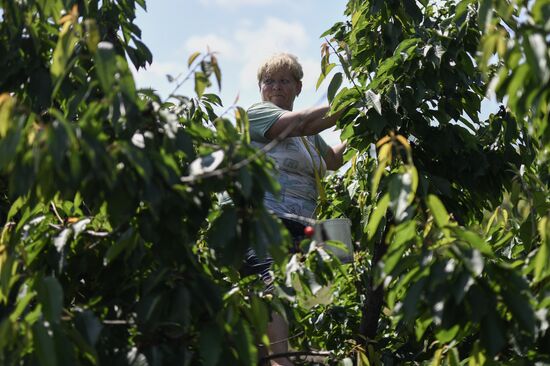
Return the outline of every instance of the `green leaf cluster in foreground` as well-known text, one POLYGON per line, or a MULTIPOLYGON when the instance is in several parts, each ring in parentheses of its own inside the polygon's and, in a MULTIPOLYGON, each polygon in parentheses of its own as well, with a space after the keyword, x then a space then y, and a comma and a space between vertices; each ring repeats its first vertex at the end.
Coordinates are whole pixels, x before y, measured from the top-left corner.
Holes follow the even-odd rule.
POLYGON ((327 198, 318 206, 321 217, 349 217, 352 222, 354 262, 342 265, 328 250, 338 242, 322 246, 304 240, 301 254, 285 255, 290 239, 282 224, 262 206, 263 193, 279 191, 272 177, 273 164, 251 145, 245 109, 233 105, 226 107, 210 87, 223 85, 218 61, 214 53, 193 53, 182 75, 168 77, 175 89, 165 101, 152 90, 137 90, 128 62, 139 68, 152 62, 152 55, 141 41, 141 30, 134 24, 136 5, 145 8, 145 1, 1 1, 0 56, 3 68, 0 85, 0 365, 256 365, 267 340, 266 326, 273 310, 289 319, 292 350, 323 355, 327 364, 354 365, 403 364, 550 364, 550 240, 549 143, 550 69, 548 1, 428 1, 390 0, 348 1, 343 20, 325 32, 318 88, 326 81, 332 113, 343 110, 338 126, 348 143, 347 170, 325 178, 327 198), (250 247, 275 258, 276 294, 264 294, 262 282, 239 271, 245 250, 250 247), (485 96, 495 94, 501 110, 485 118, 479 113, 485 96), (177 92, 184 82, 194 83, 196 96, 183 96, 177 92))

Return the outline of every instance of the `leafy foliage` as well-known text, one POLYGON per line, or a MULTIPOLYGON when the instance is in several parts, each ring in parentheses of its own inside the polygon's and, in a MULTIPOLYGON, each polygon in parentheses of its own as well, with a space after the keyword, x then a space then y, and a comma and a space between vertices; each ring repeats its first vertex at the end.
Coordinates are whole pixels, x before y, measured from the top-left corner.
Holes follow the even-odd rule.
MULTIPOLYGON (((246 302, 246 289, 259 285, 240 286, 236 269, 247 246, 257 246, 260 253, 266 251, 266 228, 272 227, 271 244, 279 247, 282 239, 278 222, 264 211, 260 198, 265 190, 276 190, 264 161, 225 117, 215 115, 213 107, 222 103, 216 95, 204 93, 210 76, 221 77, 215 56, 210 53, 191 59, 189 76, 175 80, 176 88, 169 101, 162 101, 152 90, 137 91, 125 56, 139 68, 152 60, 149 51, 139 40, 140 32, 134 23, 135 1, 101 2, 27 2, 22 6, 2 1, 3 21, 0 29, 3 64, 8 71, 1 78, 0 169, 2 235, 0 245, 0 364, 36 363, 46 365, 107 364, 216 364, 220 362, 251 364, 257 355, 252 327, 265 327, 267 308, 263 301, 246 302), (175 95, 179 84, 195 75, 197 96, 193 98, 175 95), (215 193, 227 190, 237 205, 219 215, 215 193), (244 312, 252 306, 253 316, 244 312)), ((243 126, 246 113, 237 107, 236 119, 243 126)))
POLYGON ((0 364, 78 365, 257 364, 259 344, 268 345, 265 327, 274 308, 290 320, 293 348, 307 352, 329 350, 328 364, 476 364, 549 362, 550 218, 548 115, 549 105, 548 1, 424 1, 396 0, 348 1, 345 20, 326 31, 318 86, 335 70, 327 88, 332 111, 346 110, 338 125, 348 143, 348 170, 326 178, 327 199, 319 209, 324 217, 348 217, 353 221, 354 262, 343 265, 319 244, 304 240, 301 253, 286 256, 289 235, 277 219, 265 210, 261 198, 266 191, 277 193, 278 185, 271 177, 272 163, 251 146, 246 111, 235 105, 218 114, 223 102, 209 88, 221 85, 221 74, 215 54, 192 53, 188 61, 189 73, 170 78, 175 89, 165 101, 152 90, 137 90, 127 60, 139 69, 153 60, 134 21, 136 4, 145 9, 144 1, 1 1, 0 56, 4 71, 0 76, 0 364), (274 256, 278 292, 265 295, 262 282, 238 272, 246 248, 274 256), (483 99, 493 91, 503 106, 484 121, 479 115, 483 99), (180 85, 194 81, 196 96, 178 95, 180 85), (234 204, 222 206, 221 193, 226 192, 234 204))
MULTIPOLYGON (((358 358, 360 363, 442 362, 452 364, 468 360, 469 364, 482 364, 487 360, 547 361, 548 288, 547 225, 549 210, 547 143, 540 133, 546 129, 548 116, 545 84, 536 86, 541 99, 523 98, 521 107, 502 85, 496 85, 499 98, 508 97, 508 105, 485 121, 479 118, 481 103, 496 83, 491 80, 493 74, 500 81, 516 72, 509 64, 520 61, 537 78, 545 75, 529 61, 523 38, 537 32, 547 39, 542 27, 532 26, 549 5, 543 2, 525 3, 450 1, 438 5, 426 2, 392 1, 348 1, 349 22, 335 24, 325 35, 332 35, 323 52, 323 68, 341 67, 351 86, 341 88, 334 98, 333 111, 351 107, 339 124, 351 146, 351 168, 341 177, 328 182, 334 188, 324 210, 326 216, 345 215, 353 219, 355 237, 358 243, 354 272, 358 273, 356 292, 348 295, 348 307, 362 309, 362 320, 354 325, 360 334, 355 338, 365 355, 358 358), (521 33, 516 45, 495 34, 504 29, 521 33), (495 49, 493 42, 507 44, 509 51, 497 50, 503 62, 488 64, 495 49), (531 17, 524 23, 514 17, 522 8, 531 17), (371 151, 372 141, 376 141, 376 156, 371 151)), ((537 67, 548 57, 547 45, 539 44, 537 67)))

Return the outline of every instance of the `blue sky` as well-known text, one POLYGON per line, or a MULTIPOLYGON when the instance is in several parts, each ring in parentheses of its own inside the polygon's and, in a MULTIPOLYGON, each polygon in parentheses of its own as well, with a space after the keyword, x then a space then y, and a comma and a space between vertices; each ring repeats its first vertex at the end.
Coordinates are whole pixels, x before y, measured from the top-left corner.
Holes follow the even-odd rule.
MULTIPOLYGON (((304 108, 317 103, 324 95, 327 84, 315 93, 315 85, 320 69, 320 45, 324 41, 318 37, 336 22, 344 20, 345 0, 155 0, 147 2, 147 12, 139 12, 136 22, 143 32, 142 39, 152 51, 154 58, 153 64, 145 71, 140 71, 136 77, 138 86, 143 87, 150 86, 158 90, 160 94, 166 96, 171 90, 165 74, 176 75, 187 70, 186 62, 189 55, 196 51, 206 51, 207 46, 219 53, 218 57, 222 73, 222 88, 221 95, 225 105, 230 105, 239 94, 239 105, 246 107, 260 99, 256 79, 256 71, 261 61, 275 52, 284 51, 296 54, 304 67, 304 89, 302 95, 296 100, 295 108, 304 108)), ((182 90, 182 94, 192 94, 192 83, 182 90)))
MULTIPOLYGON (((303 91, 295 102, 295 109, 305 108, 326 101, 327 81, 315 92, 315 86, 320 70, 320 47, 323 41, 319 36, 336 22, 345 20, 344 13, 347 0, 153 0, 147 1, 147 11, 138 12, 136 23, 142 29, 142 39, 154 56, 152 65, 136 74, 137 87, 153 87, 165 98, 174 87, 167 82, 166 73, 174 76, 187 71, 187 58, 195 51, 205 52, 208 46, 211 50, 219 52, 218 58, 222 73, 222 91, 218 92, 217 87, 210 90, 220 95, 225 106, 230 106, 238 95, 238 105, 247 108, 260 99, 256 78, 256 71, 261 61, 276 52, 290 52, 296 55, 304 67, 303 91)), ((326 132, 322 134, 330 145, 339 142, 338 134, 326 132)), ((189 82, 180 89, 180 94, 194 96, 193 83, 189 82)))
MULTIPOLYGON (((139 11, 136 22, 142 31, 142 39, 152 52, 154 57, 152 65, 136 74, 137 87, 153 87, 165 98, 175 86, 167 81, 166 74, 175 75, 187 72, 187 58, 195 51, 205 52, 208 46, 211 50, 219 52, 218 57, 222 73, 222 89, 219 93, 216 86, 210 90, 220 95, 225 107, 230 106, 238 95, 238 105, 247 108, 260 99, 256 78, 256 71, 261 61, 275 52, 286 51, 297 55, 304 68, 303 91, 295 102, 295 110, 326 102, 327 81, 315 92, 315 86, 320 70, 320 46, 324 41, 318 37, 336 22, 345 20, 344 12, 347 0, 149 0, 147 4, 147 11, 139 11)), ((496 103, 485 101, 481 113, 483 117, 496 109, 496 103)), ((338 133, 324 132, 323 136, 330 145, 339 141, 338 133)), ((194 96, 193 83, 189 82, 180 89, 180 94, 194 96)))

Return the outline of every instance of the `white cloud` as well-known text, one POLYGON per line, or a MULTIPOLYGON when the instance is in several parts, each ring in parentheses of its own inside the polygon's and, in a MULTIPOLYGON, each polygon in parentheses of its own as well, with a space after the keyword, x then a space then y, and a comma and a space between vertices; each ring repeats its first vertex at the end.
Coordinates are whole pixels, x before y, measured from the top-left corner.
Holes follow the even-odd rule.
POLYGON ((233 43, 229 40, 215 34, 205 34, 207 35, 194 36, 190 37, 185 43, 185 53, 190 54, 197 51, 205 53, 208 47, 212 51, 218 52, 220 57, 229 60, 234 59, 238 56, 233 43))
POLYGON ((258 88, 256 76, 257 69, 266 58, 278 52, 289 52, 297 55, 304 70, 303 89, 302 94, 296 102, 300 105, 306 106, 316 102, 319 96, 315 97, 315 87, 320 68, 320 61, 310 54, 310 46, 315 43, 312 35, 308 34, 306 27, 301 22, 295 22, 273 17, 269 17, 260 20, 245 18, 241 19, 233 31, 224 33, 222 31, 192 35, 185 40, 177 52, 180 62, 168 62, 156 61, 145 71, 141 71, 135 75, 137 83, 142 88, 153 84, 165 94, 173 88, 166 79, 166 73, 175 76, 182 72, 187 72, 187 66, 185 61, 190 54, 197 51, 205 53, 208 46, 212 51, 219 52, 218 58, 222 67, 222 74, 224 81, 224 85, 232 85, 231 89, 222 88, 222 93, 226 100, 233 100, 238 93, 241 97, 240 102, 248 106, 258 99, 258 88))
MULTIPOLYGON (((277 18, 269 17, 259 26, 253 24, 255 23, 245 20, 241 21, 239 27, 231 34, 223 35, 211 33, 204 35, 191 36, 185 43, 184 47, 186 54, 198 51, 204 52, 208 45, 211 50, 220 52, 219 58, 224 62, 228 61, 237 65, 238 80, 236 80, 239 90, 246 93, 257 90, 256 72, 261 62, 271 55, 277 52, 289 52, 297 55, 306 54, 306 49, 310 43, 310 38, 303 24, 296 22, 290 22, 277 18)), ((314 87, 318 73, 319 63, 311 59, 299 59, 304 68, 304 86, 309 89, 314 87)))
MULTIPOLYGON (((309 58, 309 59, 300 60, 304 71, 303 88, 304 92, 309 92, 313 93, 315 91, 315 87, 320 73, 320 61, 309 58)), ((322 87, 318 90, 322 90, 322 87)))
POLYGON ((239 47, 243 50, 242 55, 244 64, 241 69, 240 76, 239 85, 242 90, 256 89, 256 72, 259 65, 264 59, 277 52, 291 52, 299 56, 310 42, 305 27, 301 24, 296 22, 294 23, 275 18, 268 18, 264 24, 259 28, 244 28, 240 29, 235 32, 235 39, 239 47))

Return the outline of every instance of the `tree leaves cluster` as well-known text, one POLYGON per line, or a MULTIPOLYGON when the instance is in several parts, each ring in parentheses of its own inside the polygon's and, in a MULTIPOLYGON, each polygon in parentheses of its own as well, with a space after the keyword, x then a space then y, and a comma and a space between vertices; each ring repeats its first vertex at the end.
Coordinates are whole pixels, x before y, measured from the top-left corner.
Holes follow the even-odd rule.
MULTIPOLYGON (((264 254, 269 246, 283 247, 280 224, 264 210, 261 198, 265 190, 274 191, 278 188, 268 173, 271 165, 249 143, 227 116, 214 113, 222 105, 218 96, 204 92, 213 76, 221 84, 221 73, 214 53, 196 54, 189 61, 189 73, 173 79, 175 89, 168 100, 162 100, 153 90, 137 90, 127 60, 139 69, 152 61, 152 55, 140 40, 141 30, 133 23, 137 6, 146 7, 144 1, 1 1, 0 49, 3 72, 0 80, 0 364, 81 365, 104 364, 116 365, 219 364, 253 364, 256 359, 256 334, 264 334, 268 314, 266 302, 258 297, 249 302, 247 290, 262 288, 258 283, 242 279, 237 271, 246 248, 255 247, 264 254), (177 96, 178 87, 187 80, 195 80, 196 97, 177 96), (220 212, 215 194, 226 190, 236 204, 220 212)), ((230 107, 239 126, 246 126, 246 113, 240 107, 230 107)))
POLYGON ((285 256, 289 238, 281 223, 265 210, 261 198, 266 191, 277 192, 272 163, 251 146, 246 111, 231 105, 222 113, 222 100, 208 89, 214 84, 221 88, 220 65, 214 52, 193 53, 187 61, 188 71, 169 78, 175 89, 165 101, 152 90, 137 90, 128 62, 140 69, 153 60, 134 21, 136 6, 146 7, 144 1, 0 1, 0 59, 4 71, 0 76, 0 364, 78 365, 257 364, 259 344, 268 345, 266 326, 273 308, 290 319, 293 348, 303 351, 328 350, 327 362, 343 364, 477 364, 549 362, 550 217, 548 116, 549 102, 548 1, 453 0, 441 1, 384 0, 348 1, 344 20, 325 32, 318 86, 331 74, 327 89, 332 112, 344 110, 338 125, 348 143, 348 170, 325 179, 327 199, 318 209, 323 217, 348 217, 353 221, 354 262, 342 266, 324 246, 304 240, 301 253, 285 256), (263 294, 263 283, 238 271, 246 248, 275 257, 276 294, 263 294), (494 92, 502 107, 486 119, 479 114, 484 98, 494 92), (177 94, 184 82, 194 82, 195 96, 177 94))
POLYGON ((544 76, 548 69, 548 28, 541 16, 548 11, 548 2, 438 1, 348 1, 347 9, 348 21, 335 24, 324 36, 331 36, 323 49, 322 68, 339 70, 349 81, 343 88, 338 73, 328 85, 335 88, 332 111, 348 110, 338 123, 353 149, 348 154, 352 167, 340 177, 331 178, 328 203, 324 208, 325 216, 346 215, 354 220, 353 230, 358 246, 353 270, 357 290, 347 294, 348 312, 362 311, 361 320, 354 323, 359 364, 412 362, 442 364, 536 361, 548 362, 548 231, 549 205, 547 141, 542 135, 548 124, 548 103, 544 76), (501 109, 483 121, 479 114, 484 98, 495 90, 501 109), (533 78, 544 83, 522 89, 533 78), (526 80, 518 75, 519 67, 528 76, 526 80), (511 88, 512 80, 523 86, 511 88), (528 41, 542 37, 545 42, 528 41))

